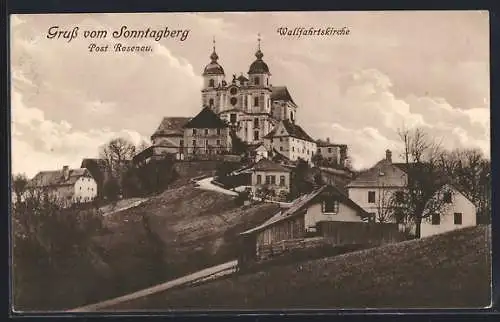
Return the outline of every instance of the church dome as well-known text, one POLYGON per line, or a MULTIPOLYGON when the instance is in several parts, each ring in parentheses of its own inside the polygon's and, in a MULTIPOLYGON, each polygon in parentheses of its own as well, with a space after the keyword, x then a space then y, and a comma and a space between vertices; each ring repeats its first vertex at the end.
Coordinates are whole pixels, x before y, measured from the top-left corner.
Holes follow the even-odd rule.
POLYGON ((257 58, 250 66, 248 74, 256 74, 269 73, 269 68, 267 64, 262 60, 263 54, 261 50, 259 49, 256 53, 255 55, 257 58))
POLYGON ((219 57, 215 51, 215 47, 210 57, 211 61, 205 68, 203 74, 203 76, 212 75, 225 75, 224 69, 223 68, 217 61, 219 57))

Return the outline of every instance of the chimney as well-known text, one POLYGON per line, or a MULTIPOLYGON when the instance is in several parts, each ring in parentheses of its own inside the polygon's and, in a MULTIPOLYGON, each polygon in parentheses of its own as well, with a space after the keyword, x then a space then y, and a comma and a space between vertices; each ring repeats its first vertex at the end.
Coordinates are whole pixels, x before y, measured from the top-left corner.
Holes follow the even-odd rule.
POLYGON ((392 163, 392 153, 388 148, 386 151, 386 159, 387 161, 392 163))
POLYGON ((69 166, 65 165, 62 170, 64 180, 68 180, 69 178, 69 166))

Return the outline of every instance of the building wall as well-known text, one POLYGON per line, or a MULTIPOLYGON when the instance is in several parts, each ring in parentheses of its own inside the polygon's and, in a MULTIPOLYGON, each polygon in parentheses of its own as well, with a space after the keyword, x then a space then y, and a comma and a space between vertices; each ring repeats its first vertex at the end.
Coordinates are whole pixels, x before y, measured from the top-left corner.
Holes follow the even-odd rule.
POLYGON ((307 209, 305 216, 305 227, 306 231, 311 232, 315 232, 317 223, 324 221, 333 221, 356 222, 362 222, 361 218, 355 210, 342 203, 339 203, 339 210, 337 214, 327 214, 322 211, 322 203, 318 202, 310 205, 307 209))
POLYGON ((257 233, 256 244, 258 253, 260 247, 284 240, 294 239, 299 238, 303 238, 305 234, 304 231, 304 216, 296 216, 290 219, 282 221, 274 225, 268 227, 264 230, 257 233))
POLYGON ((255 194, 261 187, 267 186, 275 191, 277 196, 281 193, 290 193, 290 172, 284 172, 262 171, 254 171, 252 174, 251 185, 252 183, 252 193, 255 194), (266 176, 275 176, 275 180, 276 184, 272 185, 273 184, 266 184, 266 176), (284 186, 280 186, 280 176, 285 176, 285 182, 284 186), (261 177, 261 184, 257 184, 257 178, 259 174, 261 177))
POLYGON ((391 194, 395 193, 397 191, 401 191, 404 187, 386 187, 382 188, 376 187, 356 187, 354 188, 348 188, 348 195, 350 199, 356 203, 362 208, 369 213, 375 213, 378 218, 380 208, 386 203, 391 194), (368 194, 369 190, 375 192, 375 202, 373 203, 368 202, 368 194))
POLYGON ((284 155, 292 161, 296 161, 300 158, 310 163, 312 158, 317 148, 315 142, 311 142, 288 136, 276 136, 272 138, 265 139, 264 143, 266 147, 270 150, 274 149, 284 155))
POLYGON ((80 177, 76 182, 74 186, 73 195, 73 202, 90 202, 94 200, 97 196, 97 183, 93 178, 89 177, 80 177))
POLYGON ((425 237, 450 231, 476 225, 476 209, 473 203, 458 191, 454 190, 452 194, 452 203, 448 206, 444 207, 443 211, 440 217, 440 225, 432 225, 431 218, 425 218, 421 225, 421 237, 425 237), (462 225, 454 225, 454 213, 462 213, 462 225))
POLYGON ((196 154, 218 154, 215 152, 225 151, 229 151, 231 147, 231 142, 228 128, 222 128, 218 134, 217 129, 202 129, 204 128, 194 129, 188 128, 184 130, 184 142, 186 149, 186 154, 192 154, 194 150, 196 154), (193 140, 195 140, 197 144, 193 145, 193 140), (196 134, 194 134, 193 130, 196 130, 196 134), (208 145, 206 144, 208 141, 208 145))
POLYGON ((334 160, 337 164, 340 164, 340 148, 337 146, 318 146, 317 148, 317 152, 322 155, 324 159, 330 159, 334 160))

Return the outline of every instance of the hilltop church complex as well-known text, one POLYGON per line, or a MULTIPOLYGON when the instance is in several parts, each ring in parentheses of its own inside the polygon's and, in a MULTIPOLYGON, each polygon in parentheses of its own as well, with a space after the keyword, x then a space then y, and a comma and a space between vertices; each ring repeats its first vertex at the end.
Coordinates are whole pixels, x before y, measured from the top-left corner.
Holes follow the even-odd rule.
POLYGON ((226 74, 217 54, 214 41, 213 51, 210 56, 210 61, 203 70, 203 87, 201 91, 201 110, 195 117, 165 117, 151 138, 152 146, 139 154, 137 160, 145 160, 150 157, 168 154, 175 154, 177 159, 184 159, 193 155, 213 155, 230 153, 235 135, 251 149, 263 148, 273 155, 279 155, 290 161, 301 159, 310 162, 314 153, 322 153, 326 157, 335 159, 335 162, 341 164, 345 160, 347 152, 345 145, 334 144, 329 141, 314 141, 297 123, 297 106, 286 86, 276 86, 272 85, 270 68, 263 59, 264 55, 260 47, 260 37, 254 59, 249 66, 247 74, 233 75, 231 80, 226 79, 226 74))

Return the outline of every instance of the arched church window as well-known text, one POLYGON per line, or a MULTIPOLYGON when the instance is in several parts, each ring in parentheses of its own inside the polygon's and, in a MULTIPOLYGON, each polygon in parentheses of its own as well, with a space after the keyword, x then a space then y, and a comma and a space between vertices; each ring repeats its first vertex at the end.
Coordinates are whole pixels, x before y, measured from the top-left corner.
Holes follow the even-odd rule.
POLYGON ((267 78, 266 81, 266 85, 269 86, 269 78, 267 78))
POLYGON ((231 105, 235 106, 237 103, 237 98, 236 97, 232 97, 230 100, 231 105))
POLYGON ((260 80, 259 77, 255 77, 254 79, 254 83, 255 85, 259 85, 260 84, 260 80))
POLYGON ((209 87, 214 87, 215 85, 215 83, 214 79, 210 79, 209 82, 209 87))
POLYGON ((290 120, 293 121, 294 119, 293 112, 290 112, 290 120))
POLYGON ((232 95, 236 95, 237 93, 237 89, 234 87, 233 86, 230 90, 230 94, 232 95))

